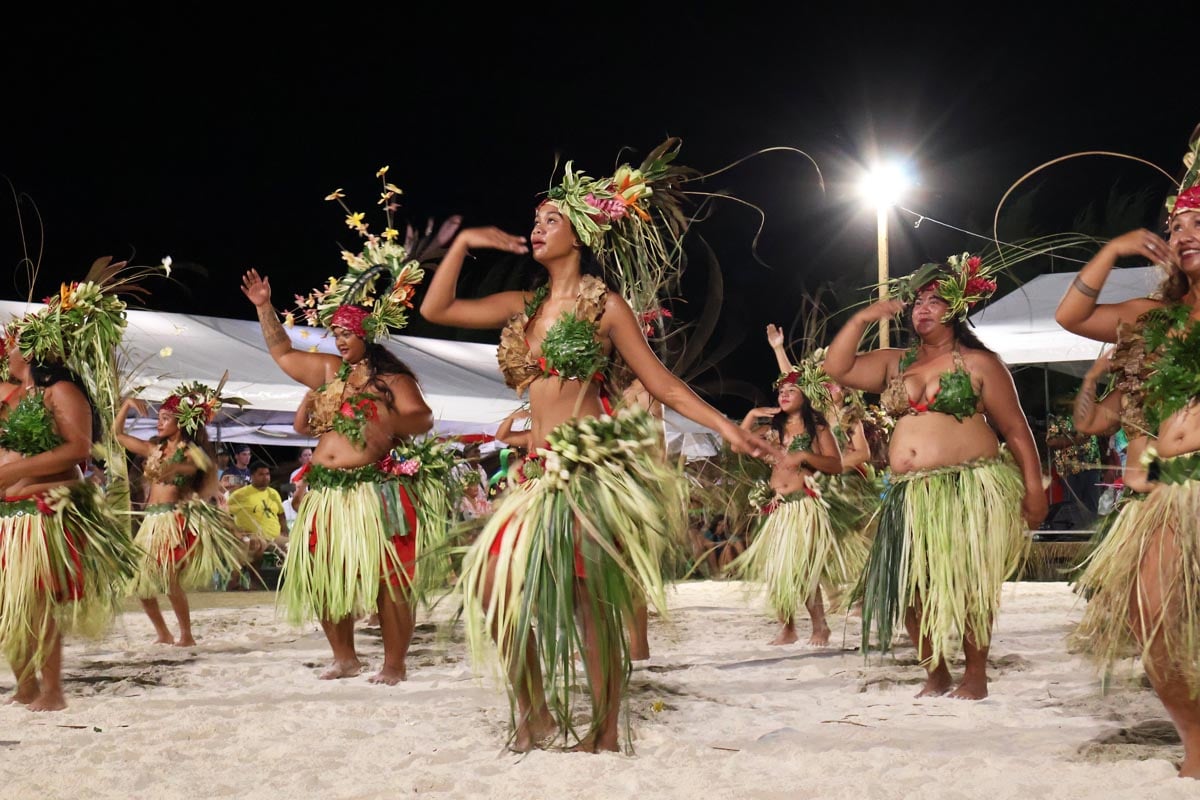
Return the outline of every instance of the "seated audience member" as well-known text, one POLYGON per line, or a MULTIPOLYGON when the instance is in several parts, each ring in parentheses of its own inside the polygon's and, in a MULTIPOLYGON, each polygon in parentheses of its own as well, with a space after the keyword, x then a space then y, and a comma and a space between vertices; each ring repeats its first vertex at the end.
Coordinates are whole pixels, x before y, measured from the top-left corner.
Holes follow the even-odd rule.
MULTIPOLYGON (((235 490, 228 497, 228 506, 240 535, 246 543, 249 553, 249 563, 256 569, 261 566, 264 554, 270 549, 280 553, 287 549, 287 525, 282 500, 278 492, 270 485, 271 477, 270 467, 260 460, 250 465, 250 484, 235 490)), ((233 590, 241 587, 241 574, 235 571, 226 589, 233 590)))

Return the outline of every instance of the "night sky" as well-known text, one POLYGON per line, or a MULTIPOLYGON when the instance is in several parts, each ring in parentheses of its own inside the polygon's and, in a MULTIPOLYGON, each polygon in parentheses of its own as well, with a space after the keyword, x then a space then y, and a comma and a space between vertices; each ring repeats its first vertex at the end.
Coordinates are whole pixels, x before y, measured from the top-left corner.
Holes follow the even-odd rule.
MULTIPOLYGON (((1180 4, 1155 4, 1098 17, 1097 4, 1018 11, 970 5, 872 13, 858 3, 845 13, 772 10, 769 4, 718 4, 720 12, 669 4, 520 4, 521 10, 472 12, 442 3, 440 11, 350 12, 308 17, 293 6, 172 16, 46 16, 30 11, 2 32, 6 106, 1 172, 22 199, 3 202, 3 257, 15 274, 0 296, 23 299, 29 286, 19 267, 24 253, 41 263, 35 298, 84 273, 94 257, 109 255, 151 265, 170 254, 182 284, 158 286, 147 307, 251 319, 253 310, 238 291, 239 275, 251 266, 271 276, 280 308, 340 270, 339 244, 354 245, 340 209, 322 198, 339 186, 377 228, 375 170, 384 164, 406 195, 401 217, 418 223, 460 212, 467 223, 527 232, 534 203, 550 182, 557 154, 593 175, 610 172, 623 146, 634 163, 669 135, 683 138, 680 163, 710 172, 766 147, 802 148, 818 161, 825 187, 802 156, 779 152, 759 156, 703 184, 703 190, 728 192, 763 211, 724 201, 695 229, 718 257, 725 290, 720 322, 710 342, 711 368, 693 378, 725 412, 741 417, 747 386, 766 389, 776 372, 762 332, 766 323, 793 324, 801 293, 835 282, 861 300, 876 271, 874 215, 851 192, 861 167, 875 152, 909 158, 920 183, 901 204, 927 218, 919 227, 901 210, 892 223, 892 273, 983 243, 935 222, 985 234, 1004 190, 1031 168, 1067 153, 1096 149, 1139 155, 1176 175, 1188 135, 1200 119, 1194 54, 1177 52, 1192 40, 1194 14, 1180 4)), ((1044 171, 1017 194, 1029 212, 1011 236, 1068 231, 1085 221, 1107 237, 1137 225, 1156 226, 1171 182, 1148 168, 1110 159, 1084 159, 1044 171), (1111 196, 1132 200, 1127 214, 1111 214, 1111 196)), ((535 265, 484 257, 467 271, 471 285, 494 285, 535 265)), ((704 268, 689 269, 680 318, 697 315, 712 287, 704 268)), ((416 319, 406 333, 494 341, 495 333, 439 330, 416 319)))

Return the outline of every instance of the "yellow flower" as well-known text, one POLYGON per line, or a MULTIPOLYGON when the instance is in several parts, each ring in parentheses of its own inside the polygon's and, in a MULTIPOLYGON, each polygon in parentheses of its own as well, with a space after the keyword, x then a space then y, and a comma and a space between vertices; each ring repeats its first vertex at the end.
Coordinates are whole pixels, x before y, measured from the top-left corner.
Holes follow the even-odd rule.
POLYGON ((284 318, 283 323, 288 328, 294 327, 295 321, 293 313, 289 311, 284 314, 284 318))
POLYGON ((385 183, 385 189, 389 192, 396 195, 402 195, 403 191, 396 186, 390 183, 385 183))
POLYGON ((171 356, 174 350, 170 347, 163 347, 159 352, 160 357, 166 358, 171 356))
POLYGON ((389 227, 383 232, 383 237, 388 241, 394 241, 399 235, 399 231, 393 228, 389 227))
POLYGON ((314 353, 318 352, 319 348, 317 345, 312 345, 308 350, 308 352, 313 353, 314 353))
POLYGON ((376 176, 381 178, 385 176, 389 169, 389 166, 383 166, 377 171, 376 176))
POLYGON ((325 201, 333 201, 341 199, 345 197, 341 188, 338 188, 325 197, 325 201))
POLYGON ((353 229, 361 231, 365 230, 366 226, 363 222, 365 214, 362 212, 356 212, 348 215, 346 219, 347 226, 353 229))

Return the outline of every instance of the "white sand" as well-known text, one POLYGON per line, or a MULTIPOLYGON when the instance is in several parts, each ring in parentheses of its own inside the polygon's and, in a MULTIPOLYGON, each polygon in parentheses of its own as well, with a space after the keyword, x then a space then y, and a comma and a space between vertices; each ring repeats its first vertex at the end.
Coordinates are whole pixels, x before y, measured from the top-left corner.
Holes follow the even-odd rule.
MULTIPOLYGON (((1174 777, 1179 744, 1103 744, 1097 741, 1131 727, 1167 718, 1152 693, 1137 682, 1103 693, 1095 672, 1080 656, 1068 653, 1063 639, 1082 610, 1065 583, 1009 584, 992 646, 991 697, 981 702, 912 698, 924 678, 911 647, 899 646, 895 657, 866 665, 858 651, 859 621, 831 618, 838 647, 768 646, 776 627, 734 582, 680 583, 672 594, 670 620, 651 617, 651 658, 633 671, 631 699, 636 755, 594 755, 540 751, 522 757, 503 751, 509 710, 501 688, 471 670, 459 632, 442 642, 424 614, 409 659, 409 681, 396 687, 371 686, 364 676, 330 683, 315 678, 329 651, 317 627, 298 632, 276 619, 270 594, 194 595, 195 605, 244 602, 243 608, 200 607, 193 613, 198 646, 184 650, 150 644, 151 628, 141 612, 128 612, 102 643, 69 642, 66 651, 68 711, 36 715, 18 706, 0 707, 0 798, 388 798, 413 795, 453 798, 847 798, 1177 798, 1200 796, 1200 785, 1174 777)), ((382 659, 378 631, 359 627, 360 651, 375 669, 382 659)))

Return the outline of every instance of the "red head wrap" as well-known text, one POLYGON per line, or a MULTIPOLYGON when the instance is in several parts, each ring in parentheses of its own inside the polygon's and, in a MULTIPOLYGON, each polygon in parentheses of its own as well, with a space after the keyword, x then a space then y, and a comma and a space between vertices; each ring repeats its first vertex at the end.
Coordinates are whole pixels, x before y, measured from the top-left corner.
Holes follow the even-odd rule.
POLYGON ((1171 215, 1173 217, 1183 212, 1196 211, 1200 211, 1200 183, 1180 193, 1177 197, 1171 215))
POLYGON ((367 338, 367 334, 363 324, 365 320, 370 314, 368 310, 359 306, 351 305, 341 305, 334 313, 330 321, 330 327, 341 327, 362 338, 367 338))

